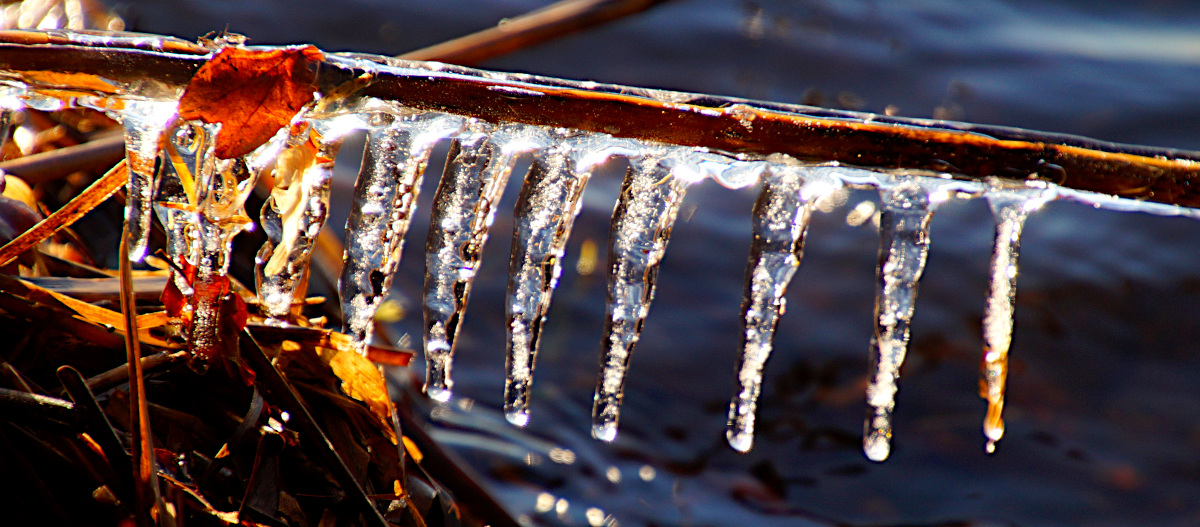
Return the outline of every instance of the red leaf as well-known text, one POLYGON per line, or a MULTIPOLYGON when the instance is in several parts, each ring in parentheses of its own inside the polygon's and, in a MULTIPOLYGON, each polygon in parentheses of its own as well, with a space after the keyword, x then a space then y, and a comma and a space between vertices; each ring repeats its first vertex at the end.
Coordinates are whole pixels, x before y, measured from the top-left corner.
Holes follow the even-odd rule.
POLYGON ((264 143, 289 122, 300 109, 314 99, 316 77, 311 65, 322 60, 324 56, 315 46, 297 48, 256 50, 233 47, 224 48, 198 70, 180 99, 179 114, 182 119, 198 119, 208 123, 221 123, 222 127, 216 139, 215 156, 225 159, 243 156, 264 143))

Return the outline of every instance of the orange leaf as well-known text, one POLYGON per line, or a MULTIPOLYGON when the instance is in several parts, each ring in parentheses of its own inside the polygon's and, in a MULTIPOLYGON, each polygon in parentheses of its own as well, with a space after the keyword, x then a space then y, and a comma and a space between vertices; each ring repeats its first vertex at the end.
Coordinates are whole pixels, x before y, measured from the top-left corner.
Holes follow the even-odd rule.
POLYGON ((255 50, 233 47, 224 48, 196 72, 180 101, 179 114, 182 119, 199 119, 207 123, 221 123, 222 127, 216 139, 215 154, 218 158, 228 159, 245 155, 264 143, 289 122, 302 107, 313 100, 316 87, 316 76, 310 65, 323 59, 323 55, 314 45, 297 48, 255 50))

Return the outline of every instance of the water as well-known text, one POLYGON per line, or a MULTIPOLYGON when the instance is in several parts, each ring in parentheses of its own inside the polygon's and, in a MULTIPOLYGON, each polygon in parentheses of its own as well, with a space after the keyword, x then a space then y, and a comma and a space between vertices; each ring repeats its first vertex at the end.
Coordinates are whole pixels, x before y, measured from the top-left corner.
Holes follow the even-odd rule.
MULTIPOLYGON (((986 201, 945 202, 930 223, 931 248, 914 317, 896 423, 899 433, 887 464, 867 463, 860 442, 878 234, 871 219, 879 203, 869 190, 836 193, 829 212, 813 213, 804 262, 791 283, 760 398, 755 449, 743 456, 728 449, 721 440, 741 337, 738 320, 755 190, 731 191, 706 183, 690 187, 659 273, 657 301, 644 326, 627 382, 620 437, 610 446, 588 438, 596 346, 603 334, 605 285, 590 275, 576 275, 569 255, 541 344, 532 418, 524 432, 488 427, 500 410, 504 368, 498 346, 508 326, 502 313, 508 243, 489 243, 475 278, 472 313, 458 335, 455 399, 441 414, 464 413, 459 427, 479 432, 441 437, 485 473, 513 511, 541 524, 587 523, 593 508, 625 525, 854 523, 859 524, 1192 524, 1197 518, 1197 368, 1197 250, 1200 227, 1190 220, 1101 211, 1068 202, 1053 202, 1026 220, 1005 408, 1006 434, 998 454, 983 456, 978 379, 994 222, 986 201)), ((487 67, 796 102, 806 99, 914 116, 938 115, 1094 136, 1102 139, 1198 149, 1200 67, 1193 53, 1199 11, 1190 6, 1130 7, 1031 3, 749 3, 679 2, 641 18, 493 61, 487 67)), ((397 52, 468 31, 533 6, 513 2, 460 9, 442 3, 412 4, 382 15, 363 4, 331 12, 315 4, 291 7, 283 25, 274 5, 137 4, 141 29, 195 36, 227 24, 260 42, 314 41, 325 48, 397 52), (421 20, 402 28, 394 20, 421 20)), ((577 256, 586 240, 603 240, 620 185, 595 176, 564 253, 577 256)), ((414 308, 424 273, 420 258, 402 261, 395 283, 414 308)), ((512 194, 500 202, 493 233, 508 233, 512 194)), ((396 327, 420 339, 422 322, 409 318, 396 327)), ((410 239, 420 239, 425 226, 413 225, 410 239)))

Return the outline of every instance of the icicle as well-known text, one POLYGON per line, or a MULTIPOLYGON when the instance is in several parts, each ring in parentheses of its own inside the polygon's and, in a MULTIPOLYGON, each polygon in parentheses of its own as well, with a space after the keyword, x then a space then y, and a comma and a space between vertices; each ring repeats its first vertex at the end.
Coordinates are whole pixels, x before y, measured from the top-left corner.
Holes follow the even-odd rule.
POLYGON ((634 160, 627 175, 611 221, 609 248, 608 302, 605 338, 602 345, 601 368, 594 401, 592 435, 600 440, 613 441, 616 436, 625 378, 632 352, 639 339, 640 332, 654 295, 658 267, 664 254, 687 184, 685 180, 674 177, 668 163, 655 154, 634 160))
POLYGON ((161 203, 156 206, 168 230, 168 257, 174 264, 173 283, 186 301, 181 305, 168 305, 168 310, 179 309, 193 357, 189 364, 195 371, 207 370, 211 357, 227 352, 228 342, 221 333, 229 327, 222 324, 224 317, 235 315, 230 309, 238 310, 239 299, 231 297, 227 275, 232 238, 252 225, 244 210, 244 203, 253 188, 255 173, 251 173, 244 159, 218 160, 213 154, 213 140, 219 126, 186 121, 171 131, 163 156, 161 203))
POLYGON ((254 178, 243 159, 215 161, 210 155, 196 181, 197 206, 191 217, 191 247, 189 261, 196 269, 192 287, 194 296, 190 303, 193 310, 190 346, 204 360, 208 360, 215 351, 230 344, 220 342, 222 336, 221 317, 228 309, 227 295, 231 295, 227 277, 233 238, 252 225, 244 210, 244 203, 253 188, 254 178))
POLYGON ((868 458, 879 463, 890 455, 892 431, 891 419, 900 369, 905 358, 909 336, 909 324, 913 314, 918 282, 925 266, 928 249, 928 225, 936 206, 947 196, 940 191, 935 198, 929 187, 937 181, 909 178, 881 186, 881 238, 878 273, 880 288, 877 292, 875 310, 876 324, 871 346, 872 371, 867 388, 867 401, 871 408, 865 424, 864 450, 868 458))
POLYGON ((192 245, 189 239, 194 224, 192 217, 196 202, 195 190, 197 174, 201 174, 204 161, 208 156, 217 127, 198 123, 180 123, 167 132, 162 164, 156 178, 156 196, 153 207, 167 234, 165 253, 168 260, 176 265, 171 274, 176 288, 185 296, 191 296, 194 292, 189 278, 174 270, 189 260, 192 245))
POLYGON ((259 217, 268 239, 256 257, 256 280, 262 309, 272 322, 279 323, 290 313, 295 295, 308 267, 313 247, 328 214, 329 187, 334 159, 349 128, 334 120, 306 120, 292 123, 288 146, 277 158, 274 171, 275 185, 259 217))
POLYGON ((524 426, 528 420, 529 395, 540 333, 560 271, 564 247, 579 209, 581 196, 593 167, 613 155, 628 151, 626 142, 582 136, 563 139, 555 146, 537 153, 523 186, 514 211, 514 236, 511 255, 506 310, 509 326, 505 404, 506 418, 515 425, 524 426))
POLYGON ((143 101, 131 100, 124 103, 124 109, 120 114, 125 137, 129 174, 125 220, 129 227, 131 242, 129 257, 133 261, 140 261, 145 257, 152 216, 152 206, 158 182, 156 171, 160 147, 160 140, 169 122, 175 116, 177 101, 143 101))
POLYGON ((22 88, 12 86, 0 86, 0 153, 10 139, 13 121, 16 115, 24 109, 25 105, 19 96, 26 91, 22 88))
POLYGON ((473 132, 458 137, 452 146, 446 168, 435 195, 430 229, 426 243, 426 275, 424 293, 426 379, 425 390, 431 398, 441 401, 449 400, 453 383, 450 376, 455 339, 498 203, 519 155, 545 146, 548 140, 541 129, 520 125, 504 127, 491 133, 473 132))
POLYGON ((363 353, 370 340, 375 313, 389 290, 392 276, 400 260, 404 238, 414 211, 419 187, 433 147, 439 141, 461 130, 464 124, 461 118, 436 113, 397 115, 381 112, 373 114, 361 171, 356 182, 355 195, 346 229, 346 245, 342 273, 339 284, 344 319, 343 330, 350 335, 357 349, 363 353))
POLYGON ((772 351, 774 334, 780 317, 785 311, 784 294, 801 261, 806 230, 814 204, 819 198, 841 186, 839 181, 826 175, 823 169, 810 169, 804 173, 795 167, 776 166, 765 180, 753 212, 754 236, 746 274, 746 284, 742 308, 743 349, 738 368, 739 389, 730 406, 726 436, 731 447, 741 452, 748 452, 753 444, 757 402, 761 389, 764 366, 772 351))
POLYGON ((1012 337, 1016 290, 1017 268, 1021 234, 1025 220, 1029 214, 1041 208, 1054 195, 1044 184, 1039 187, 997 187, 995 182, 986 196, 996 220, 996 237, 991 263, 991 282, 983 321, 984 355, 981 388, 981 396, 989 402, 983 428, 986 439, 985 451, 993 454, 997 442, 1004 434, 1003 412, 1005 387, 1008 369, 1008 354, 1012 337))

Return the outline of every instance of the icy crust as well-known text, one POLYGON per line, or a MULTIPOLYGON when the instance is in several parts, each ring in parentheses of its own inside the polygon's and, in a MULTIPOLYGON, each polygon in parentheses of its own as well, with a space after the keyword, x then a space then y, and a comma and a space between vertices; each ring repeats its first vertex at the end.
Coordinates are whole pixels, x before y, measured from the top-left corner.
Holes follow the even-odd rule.
MULTIPOLYGON (((801 260, 806 229, 815 201, 841 187, 879 189, 881 201, 879 262, 874 335, 870 340, 864 453, 877 462, 890 455, 893 432, 891 421, 919 283, 929 248, 928 222, 939 204, 949 199, 985 197, 996 215, 996 237, 983 330, 984 353, 981 394, 989 405, 983 428, 989 453, 1003 434, 1004 387, 1012 338, 1018 252, 1025 219, 1051 199, 1073 200, 1100 208, 1200 217, 1200 210, 1130 200, 1062 188, 1042 181, 962 180, 931 172, 876 171, 830 164, 804 164, 781 155, 756 157, 610 137, 603 134, 516 124, 495 124, 446 113, 411 110, 394 102, 358 97, 321 99, 266 144, 242 159, 217 160, 211 149, 220 126, 177 121, 175 100, 134 93, 125 98, 79 97, 62 102, 10 82, 0 89, 0 134, 7 140, 14 113, 26 107, 52 111, 74 103, 117 115, 124 126, 130 177, 126 218, 136 241, 131 257, 142 258, 152 211, 166 227, 166 258, 193 274, 173 273, 174 286, 187 298, 193 348, 216 347, 220 302, 195 296, 226 276, 232 237, 253 226, 243 206, 259 178, 270 173, 276 182, 259 218, 269 240, 258 254, 257 281, 262 310, 280 324, 291 315, 316 240, 328 215, 331 169, 343 138, 352 130, 367 130, 368 140, 346 230, 346 250, 340 287, 345 330, 361 349, 369 342, 376 310, 387 294, 415 208, 417 192, 435 144, 450 140, 450 154, 433 201, 431 227, 425 246, 426 280, 423 297, 428 395, 443 402, 451 397, 451 360, 457 335, 498 203, 520 159, 531 159, 516 206, 506 307, 508 330, 504 408, 509 422, 527 424, 539 338, 561 269, 564 249, 593 167, 620 157, 631 165, 610 225, 607 319, 593 411, 593 435, 614 441, 630 358, 653 299, 657 271, 687 186, 709 180, 729 188, 763 185, 755 209, 742 312, 743 342, 726 437, 738 452, 751 449, 764 368, 772 352, 774 331, 785 310, 784 294, 801 260)), ((330 61, 358 69, 401 68, 408 74, 472 76, 471 70, 333 55, 330 61)), ((736 104, 718 110, 754 127, 754 108, 736 104)), ((647 92, 641 95, 687 105, 695 100, 670 94, 647 92)))

